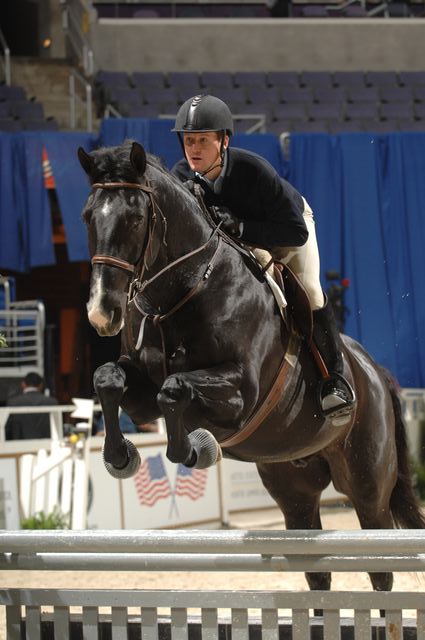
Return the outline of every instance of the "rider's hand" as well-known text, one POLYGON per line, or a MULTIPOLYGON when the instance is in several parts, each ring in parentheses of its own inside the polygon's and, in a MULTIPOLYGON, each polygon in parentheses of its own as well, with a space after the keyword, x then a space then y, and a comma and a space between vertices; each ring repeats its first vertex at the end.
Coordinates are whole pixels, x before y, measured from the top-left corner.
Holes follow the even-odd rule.
POLYGON ((219 206, 212 206, 211 209, 214 218, 217 224, 221 223, 221 229, 230 235, 236 238, 241 238, 243 231, 243 224, 228 208, 219 206))

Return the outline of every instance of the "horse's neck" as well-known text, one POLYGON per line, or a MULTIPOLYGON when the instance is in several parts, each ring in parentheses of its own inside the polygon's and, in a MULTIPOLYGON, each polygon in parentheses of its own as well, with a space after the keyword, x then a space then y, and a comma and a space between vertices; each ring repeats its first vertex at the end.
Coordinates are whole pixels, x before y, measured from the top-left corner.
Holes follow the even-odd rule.
POLYGON ((207 242, 211 236, 213 229, 196 201, 188 194, 181 192, 179 188, 173 186, 174 192, 162 192, 158 194, 158 202, 161 213, 162 224, 165 228, 164 238, 166 238, 166 256, 162 256, 170 263, 195 250, 207 242))

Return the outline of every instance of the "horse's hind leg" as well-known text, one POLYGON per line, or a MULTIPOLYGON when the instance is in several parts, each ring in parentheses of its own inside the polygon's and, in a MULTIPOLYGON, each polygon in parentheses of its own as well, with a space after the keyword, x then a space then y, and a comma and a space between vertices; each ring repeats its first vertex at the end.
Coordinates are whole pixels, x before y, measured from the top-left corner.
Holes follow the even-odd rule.
MULTIPOLYGON (((320 500, 322 492, 329 484, 331 479, 327 463, 320 456, 311 459, 307 466, 302 468, 296 467, 290 463, 257 464, 258 471, 265 487, 269 493, 277 503, 285 518, 286 529, 304 529, 309 530, 322 529, 320 514, 320 500)), ((329 590, 331 583, 331 574, 327 572, 306 572, 306 578, 311 590, 329 590)), ((321 611, 315 611, 316 615, 320 615, 321 611)))

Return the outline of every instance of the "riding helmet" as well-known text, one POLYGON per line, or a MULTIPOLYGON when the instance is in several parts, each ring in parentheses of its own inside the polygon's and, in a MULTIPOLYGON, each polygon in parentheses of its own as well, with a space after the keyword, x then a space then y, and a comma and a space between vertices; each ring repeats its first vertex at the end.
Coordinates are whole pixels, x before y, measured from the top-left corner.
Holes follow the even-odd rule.
POLYGON ((180 108, 176 117, 175 125, 172 131, 177 133, 192 132, 225 131, 229 135, 233 135, 233 119, 229 107, 220 99, 211 95, 196 95, 185 102, 180 108))

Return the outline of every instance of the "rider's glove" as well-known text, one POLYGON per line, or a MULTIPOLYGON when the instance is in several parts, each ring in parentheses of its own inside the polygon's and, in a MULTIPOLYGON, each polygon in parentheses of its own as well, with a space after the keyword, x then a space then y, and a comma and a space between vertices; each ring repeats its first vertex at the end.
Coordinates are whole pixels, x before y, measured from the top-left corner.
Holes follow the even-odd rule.
POLYGON ((221 223, 221 229, 230 235, 236 238, 241 238, 243 231, 243 224, 228 208, 219 206, 212 206, 211 209, 213 216, 218 224, 221 223))

